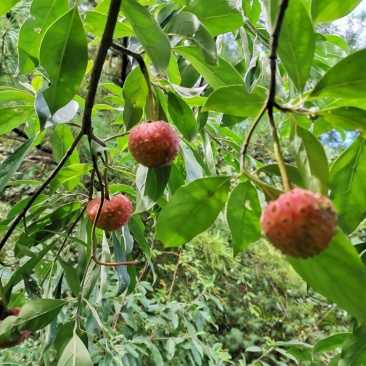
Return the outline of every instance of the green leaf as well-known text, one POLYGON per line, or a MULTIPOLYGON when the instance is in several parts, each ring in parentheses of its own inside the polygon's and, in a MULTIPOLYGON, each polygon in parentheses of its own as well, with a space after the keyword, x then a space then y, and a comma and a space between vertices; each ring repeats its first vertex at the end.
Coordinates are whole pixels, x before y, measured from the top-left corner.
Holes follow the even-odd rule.
POLYGON ((341 366, 361 366, 365 365, 366 361, 366 325, 363 324, 355 330, 344 343, 342 347, 342 351, 338 365, 341 366))
POLYGON ((366 69, 364 66, 364 62, 366 58, 366 48, 350 55, 339 62, 329 70, 317 84, 316 86, 309 96, 311 98, 329 97, 353 99, 362 99, 366 98, 366 69))
POLYGON ((347 106, 347 107, 338 108, 321 110, 315 114, 320 116, 335 128, 340 128, 348 130, 355 130, 359 131, 366 132, 366 110, 354 107, 347 106))
POLYGON ((156 344, 151 343, 150 347, 151 355, 153 361, 156 366, 160 366, 164 364, 164 361, 160 352, 157 346, 154 345, 156 344))
POLYGON ((23 102, 27 104, 31 104, 33 105, 35 99, 34 94, 31 93, 26 91, 8 87, 4 86, 0 86, 0 103, 5 102, 10 102, 19 101, 23 102))
POLYGON ((181 12, 174 16, 167 25, 165 29, 164 29, 167 34, 179 35, 184 37, 194 43, 202 53, 206 62, 209 64, 216 65, 217 63, 217 57, 216 44, 210 33, 207 30, 200 22, 197 17, 193 14, 185 12, 181 12))
MULTIPOLYGON (((127 227, 128 234, 123 236, 123 240, 119 240, 115 232, 112 233, 113 244, 115 260, 119 262, 126 261, 128 252, 127 247, 128 245, 133 246, 133 240, 129 232, 127 227)), ((129 286, 130 282, 130 278, 127 269, 127 265, 116 266, 116 270, 118 277, 118 287, 116 296, 120 296, 129 286)), ((123 229, 125 231, 126 224, 123 229)))
POLYGON ((239 85, 228 86, 220 87, 211 93, 201 111, 214 111, 240 117, 256 117, 264 104, 266 96, 263 88, 255 88, 252 94, 248 92, 245 86, 239 85))
POLYGON ((366 216, 366 183, 365 179, 366 173, 365 158, 366 160, 366 145, 365 141, 362 137, 358 137, 338 158, 331 167, 330 172, 330 196, 334 203, 339 215, 338 220, 338 225, 348 234, 352 233, 366 216))
MULTIPOLYGON (((285 164, 286 170, 291 182, 297 186, 302 187, 304 187, 304 184, 301 175, 299 171, 295 166, 287 164, 285 164)), ((262 167, 257 170, 257 173, 262 173, 273 174, 279 177, 281 177, 280 169, 279 168, 278 164, 269 164, 271 165, 266 165, 262 167)))
POLYGON ((279 39, 278 54, 285 68, 297 89, 301 93, 309 76, 315 49, 315 36, 313 26, 304 6, 301 1, 290 1, 284 19, 281 29, 279 39))
POLYGON ((0 164, 0 191, 2 191, 7 184, 11 179, 16 172, 22 162, 26 156, 28 152, 31 147, 34 139, 38 136, 34 136, 21 145, 18 149, 0 164))
POLYGON ((64 305, 66 301, 54 299, 36 299, 28 302, 22 307, 15 324, 20 330, 36 331, 43 328, 49 324, 58 314, 61 310, 64 305))
POLYGON ((123 0, 121 8, 128 21, 130 22, 136 35, 142 46, 151 60, 157 72, 160 72, 166 69, 169 63, 171 52, 170 43, 167 37, 150 13, 148 9, 141 5, 136 0, 123 0))
POLYGON ((366 309, 364 305, 366 302, 366 293, 363 286, 366 282, 366 268, 358 255, 357 251, 345 235, 340 231, 338 231, 331 242, 328 248, 319 254, 306 260, 290 257, 288 257, 289 262, 304 280, 317 292, 328 298, 329 301, 334 302, 349 313, 354 316, 360 321, 366 320, 366 309))
POLYGON ((333 21, 346 15, 352 11, 362 0, 346 0, 348 1, 340 0, 331 0, 333 1, 325 0, 312 0, 311 5, 311 15, 314 23, 321 23, 325 22, 325 23, 333 21))
POLYGON ((90 357, 88 350, 81 339, 80 339, 78 335, 74 333, 73 337, 70 340, 64 349, 58 361, 57 366, 74 366, 78 365, 89 366, 93 366, 93 363, 90 357))
POLYGON ((86 35, 78 11, 77 4, 71 10, 58 19, 47 29, 40 47, 40 63, 47 73, 51 84, 49 88, 44 91, 44 96, 52 114, 65 105, 74 97, 84 77, 88 61, 88 52, 86 35))
POLYGON ((127 76, 123 89, 123 97, 125 101, 123 116, 124 123, 127 130, 131 128, 140 121, 146 102, 148 91, 145 79, 139 67, 137 67, 127 76))
POLYGON ((132 235, 141 249, 144 253, 149 261, 151 260, 151 251, 145 236, 144 233, 140 227, 138 223, 135 215, 133 215, 130 220, 129 222, 129 226, 130 230, 132 233, 132 235))
MULTIPOLYGON (((56 126, 52 136, 52 155, 55 161, 59 163, 64 156, 68 149, 72 144, 74 142, 74 138, 68 126, 63 124, 56 126)), ((67 160, 64 166, 66 166, 80 163, 79 157, 76 149, 73 152, 67 160)))
POLYGON ((11 132, 13 129, 26 122, 30 119, 34 117, 34 110, 33 106, 23 105, 17 105, 0 109, 0 134, 2 135, 11 132))
POLYGON ((0 324, 0 341, 1 343, 8 342, 14 342, 18 340, 21 336, 21 331, 15 325, 16 320, 17 322, 17 317, 13 316, 7 316, 0 324))
POLYGON ((50 193, 54 193, 60 186, 66 183, 68 189, 72 190, 74 188, 80 183, 80 177, 84 175, 89 173, 92 168, 92 164, 74 164, 62 168, 57 174, 53 180, 50 185, 50 193))
POLYGON ((314 192, 318 192, 324 195, 328 195, 328 185, 329 181, 328 162, 324 149, 321 143, 317 140, 315 136, 308 131, 298 126, 296 128, 296 135, 293 142, 296 163, 305 187, 306 188, 314 192))
POLYGON ((207 0, 195 0, 190 2, 188 6, 184 8, 184 12, 189 12, 195 14, 201 22, 213 36, 215 36, 236 30, 244 24, 244 19, 241 8, 238 1, 228 0, 211 0, 208 7, 207 0))
POLYGON ((313 354, 317 354, 317 353, 333 351, 337 348, 341 346, 344 342, 350 335, 352 333, 338 333, 322 339, 315 344, 313 350, 313 354))
POLYGON ((11 8, 17 4, 20 0, 2 0, 0 4, 0 16, 1 16, 8 12, 11 8))
POLYGON ((183 46, 181 47, 175 47, 173 50, 182 56, 189 61, 192 65, 203 77, 208 83, 214 89, 229 85, 245 85, 242 77, 236 70, 233 66, 223 59, 219 58, 218 62, 218 66, 209 65, 205 61, 203 56, 197 48, 193 46, 183 46))
POLYGON ((41 42, 46 31, 51 24, 69 10, 68 4, 68 0, 53 0, 49 1, 41 0, 33 0, 30 9, 30 15, 22 25, 19 32, 18 49, 18 64, 16 74, 24 74, 29 72, 36 68, 39 64, 39 54, 41 42))
POLYGON ((259 223, 261 212, 261 208, 258 197, 258 192, 249 181, 238 184, 234 189, 230 195, 228 202, 226 215, 232 238, 232 243, 234 255, 235 256, 249 245, 259 239, 261 235, 261 229, 259 223))
POLYGON ((173 121, 175 125, 182 134, 184 138, 191 142, 195 139, 198 131, 198 126, 193 112, 186 102, 176 94, 169 92, 168 95, 168 109, 170 116, 173 121))
POLYGON ((197 235, 211 226, 224 206, 226 202, 230 185, 230 177, 205 177, 207 178, 198 179, 185 186, 179 188, 168 203, 162 210, 158 218, 156 226, 156 239, 162 241, 165 247, 172 247, 179 246, 186 243, 197 235))
MULTIPOLYGON (((85 30, 99 37, 102 37, 106 23, 107 19, 107 15, 100 13, 96 11, 85 11, 84 16, 85 30)), ((119 22, 117 22, 114 32, 113 38, 116 39, 116 38, 131 37, 136 36, 130 25, 119 22)))
POLYGON ((75 297, 79 295, 80 289, 80 282, 76 269, 69 263, 65 261, 59 256, 57 257, 58 261, 61 265, 64 271, 67 283, 75 297))

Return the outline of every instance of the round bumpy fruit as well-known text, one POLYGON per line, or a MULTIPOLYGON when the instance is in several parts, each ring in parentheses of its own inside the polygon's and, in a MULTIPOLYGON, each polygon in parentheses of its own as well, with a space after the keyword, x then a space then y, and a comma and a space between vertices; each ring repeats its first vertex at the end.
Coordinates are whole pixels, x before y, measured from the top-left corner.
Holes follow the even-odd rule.
MULTIPOLYGON (((98 219, 95 226, 106 231, 113 231, 119 229, 129 221, 131 217, 133 209, 130 201, 125 195, 119 194, 120 195, 113 196, 108 200, 104 199, 102 208, 98 219)), ((93 223, 95 219, 100 205, 101 199, 97 198, 88 203, 86 211, 88 219, 93 223)))
POLYGON ((336 230, 337 215, 332 203, 328 198, 304 189, 295 188, 281 195, 277 200, 270 202, 264 210, 260 221, 261 227, 264 234, 274 246, 281 250, 285 254, 299 258, 307 258, 315 255, 321 252, 327 248, 336 230))
POLYGON ((168 165, 170 165, 179 153, 179 138, 175 131, 167 122, 161 121, 150 121, 140 124, 131 129, 128 142, 129 150, 136 161, 149 168, 162 167, 168 165))

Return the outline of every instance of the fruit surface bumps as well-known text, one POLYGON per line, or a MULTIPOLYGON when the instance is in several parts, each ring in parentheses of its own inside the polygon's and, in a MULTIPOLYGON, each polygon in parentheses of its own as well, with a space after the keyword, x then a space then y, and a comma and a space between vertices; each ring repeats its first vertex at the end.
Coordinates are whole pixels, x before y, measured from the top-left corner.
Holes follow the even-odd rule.
POLYGON ((130 131, 128 143, 129 149, 135 160, 141 164, 149 168, 162 167, 171 164, 178 154, 179 152, 179 137, 172 127, 166 121, 150 121, 139 124, 130 131))
MULTIPOLYGON (((113 196, 108 200, 104 198, 102 209, 99 217, 96 223, 95 227, 108 231, 113 231, 119 229, 129 221, 131 217, 133 209, 130 201, 125 195, 119 194, 120 195, 113 196)), ((100 205, 101 199, 97 198, 90 201, 87 206, 87 210, 86 210, 88 219, 93 223, 95 219, 100 205)))
POLYGON ((295 188, 281 195, 277 200, 270 202, 264 210, 260 221, 261 227, 264 234, 274 246, 281 250, 285 254, 299 258, 307 258, 315 255, 326 249, 335 233, 336 229, 337 215, 332 203, 328 198, 304 189, 295 188))

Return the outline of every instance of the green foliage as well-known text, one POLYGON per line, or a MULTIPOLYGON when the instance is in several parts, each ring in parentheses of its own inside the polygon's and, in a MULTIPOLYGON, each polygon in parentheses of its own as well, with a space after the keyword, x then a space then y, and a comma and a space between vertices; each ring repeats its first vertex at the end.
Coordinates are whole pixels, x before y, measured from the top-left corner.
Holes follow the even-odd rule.
MULTIPOLYGON (((365 49, 353 51, 345 39, 335 34, 320 34, 318 24, 338 19, 353 10, 360 1, 241 1, 221 0, 208 1, 104 0, 99 3, 37 0, 23 2, 4 0, 0 5, 0 30, 2 34, 0 73, 0 131, 2 148, 0 152, 0 188, 7 212, 1 214, 1 254, 0 289, 1 304, 0 342, 17 342, 24 330, 29 330, 42 346, 36 362, 32 353, 28 355, 29 364, 138 365, 211 365, 322 364, 363 365, 365 357, 365 294, 366 271, 361 246, 352 245, 362 233, 366 209, 363 165, 365 120, 365 49), (327 195, 329 190, 339 215, 337 233, 326 250, 310 259, 285 258, 261 240, 260 215, 265 204, 293 185, 327 195), (135 124, 152 119, 165 120, 173 125, 180 137, 180 154, 171 166, 148 169, 137 164, 128 151, 128 132, 135 124), (88 200, 99 194, 105 199, 121 191, 134 202, 135 213, 129 223, 112 233, 102 231, 86 220, 84 212, 88 200), (344 313, 353 316, 354 327, 349 331, 344 313), (18 317, 6 312, 13 307, 22 307, 18 317), (340 307, 325 303, 315 291, 340 307), (343 141, 333 139, 337 132, 343 141), (311 290, 307 294, 303 280, 311 290)), ((0 355, 0 362, 7 362, 23 345, 0 355)))

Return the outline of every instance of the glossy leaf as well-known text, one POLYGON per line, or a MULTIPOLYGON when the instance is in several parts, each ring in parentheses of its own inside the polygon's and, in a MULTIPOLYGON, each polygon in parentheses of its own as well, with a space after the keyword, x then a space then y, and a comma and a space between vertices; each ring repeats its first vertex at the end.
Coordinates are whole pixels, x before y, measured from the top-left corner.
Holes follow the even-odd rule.
POLYGON ((14 128, 16 128, 30 119, 34 117, 34 110, 33 106, 23 105, 14 106, 0 109, 0 134, 10 133, 14 128))
POLYGON ((90 357, 88 350, 82 341, 75 332, 73 336, 65 347, 58 361, 57 366, 74 366, 78 365, 89 366, 93 366, 93 363, 90 357))
POLYGON ((54 22, 47 30, 42 41, 40 51, 40 63, 47 73, 51 83, 50 87, 44 91, 44 96, 52 114, 65 105, 73 98, 77 91, 84 76, 88 61, 88 53, 86 35, 79 15, 77 6, 76 6, 54 22))
POLYGON ((353 99, 362 99, 366 98, 366 69, 364 66, 364 61, 366 57, 366 49, 358 51, 343 59, 330 69, 318 83, 310 95, 310 98, 329 97, 353 99))
POLYGON ((245 86, 237 85, 233 85, 229 86, 221 87, 211 93, 201 111, 214 111, 240 117, 256 117, 263 106, 266 97, 264 89, 257 88, 251 93, 248 92, 245 86))
POLYGON ((19 148, 0 164, 0 190, 1 192, 14 175, 29 151, 36 136, 34 136, 21 145, 19 148))
POLYGON ((313 350, 313 354, 317 354, 317 353, 333 351, 337 348, 341 346, 344 342, 350 335, 350 333, 338 333, 325 338, 318 341, 314 346, 313 350))
POLYGON ((366 268, 354 247, 344 234, 338 231, 327 249, 319 254, 306 260, 288 257, 289 262, 300 275, 313 289, 341 307, 354 316, 360 321, 366 320, 366 309, 364 305, 366 302, 366 292, 363 290, 366 279, 366 268))
POLYGON ((216 44, 210 33, 207 30, 200 22, 197 17, 193 14, 186 12, 181 12, 172 18, 170 22, 166 25, 165 32, 169 35, 178 35, 184 37, 196 45, 203 55, 205 60, 208 64, 217 65, 217 59, 216 44))
POLYGON ((20 0, 2 0, 0 4, 0 16, 1 16, 8 12, 11 8, 17 4, 20 0))
POLYGON ((312 63, 315 47, 315 36, 313 26, 304 6, 301 1, 290 1, 287 9, 285 15, 282 25, 279 38, 278 54, 289 76, 292 80, 298 91, 301 93, 309 76, 310 70, 312 63))
POLYGON ((361 221, 365 218, 366 196, 366 183, 365 179, 366 169, 365 163, 366 155, 366 145, 365 141, 362 137, 358 137, 338 158, 331 167, 330 172, 330 196, 334 203, 339 215, 338 224, 345 233, 349 234, 355 230, 361 221))
POLYGON ((175 125, 185 138, 190 142, 194 140, 197 134, 198 130, 198 126, 193 112, 186 102, 176 94, 170 92, 168 95, 168 109, 170 116, 173 121, 175 125))
POLYGON ((259 224, 259 220, 262 212, 258 197, 258 192, 248 180, 247 182, 239 183, 233 190, 228 201, 226 215, 232 238, 232 243, 234 255, 235 256, 252 243, 259 239, 261 235, 261 229, 259 224))
MULTIPOLYGON (((65 125, 58 125, 55 129, 52 136, 52 155, 55 160, 58 164, 64 156, 69 147, 73 144, 74 138, 69 128, 65 125)), ((65 166, 76 164, 80 163, 79 157, 76 149, 67 160, 65 166)))
POLYGON ((330 22, 342 17, 346 15, 352 11, 362 0, 346 0, 348 1, 340 0, 335 0, 331 1, 325 0, 311 0, 311 14, 313 21, 317 23, 330 22))
POLYGON ((30 92, 14 88, 8 87, 1 87, 0 85, 0 103, 7 102, 11 102, 18 101, 23 102, 27 104, 33 104, 34 102, 34 95, 30 92))
POLYGON ((66 301, 54 299, 36 299, 28 302, 22 307, 15 324, 20 330, 36 331, 43 328, 51 322, 58 314, 61 310, 64 305, 66 301))
MULTIPOLYGON (((304 187, 304 184, 301 175, 299 171, 296 167, 292 165, 286 164, 286 170, 291 182, 297 186, 302 187, 304 187)), ((257 170, 258 173, 262 173, 273 174, 279 177, 281 177, 280 169, 279 168, 278 164, 269 164, 271 165, 266 165, 262 167, 257 170)))
POLYGON ((209 6, 208 5, 206 0, 195 0, 190 2, 188 6, 183 9, 186 12, 194 13, 214 37, 215 36, 236 30, 244 24, 244 20, 241 8, 238 1, 228 0, 211 0, 209 6))
POLYGON ((68 0, 53 0, 49 1, 39 0, 33 0, 30 9, 30 15, 26 21, 22 25, 19 32, 18 49, 18 64, 16 74, 22 74, 30 72, 39 65, 39 54, 41 42, 46 31, 49 26, 60 17, 69 10, 68 4, 68 0))
POLYGON ((143 6, 134 0, 123 0, 121 8, 128 21, 129 21, 136 35, 142 46, 151 60, 157 72, 160 72, 166 69, 169 63, 171 52, 170 43, 167 37, 148 10, 143 6))
POLYGON ((328 186, 329 180, 328 163, 323 146, 321 144, 315 137, 315 136, 306 130, 300 127, 296 127, 296 135, 293 142, 296 163, 305 187, 306 188, 314 192, 318 192, 324 195, 328 195, 328 186))
POLYGON ((218 62, 218 66, 209 65, 205 62, 204 58, 200 52, 196 47, 192 46, 184 46, 180 47, 175 47, 173 50, 182 56, 189 61, 192 65, 203 77, 210 85, 214 89, 229 85, 245 85, 242 77, 236 70, 233 66, 223 59, 219 58, 218 62))
POLYGON ((366 110, 354 107, 347 107, 338 108, 321 110, 315 114, 321 116, 331 125, 335 128, 340 128, 348 130, 354 130, 359 131, 366 132, 366 110))
POLYGON ((167 204, 162 210, 156 224, 156 239, 162 241, 165 247, 172 247, 179 246, 186 243, 197 235, 211 226, 226 203, 230 182, 230 177, 208 177, 206 178, 198 179, 178 189, 167 204))
MULTIPOLYGON (((107 15, 100 13, 96 11, 85 11, 84 16, 85 30, 99 37, 102 37, 105 26, 107 19, 107 15)), ((131 26, 125 23, 117 22, 115 28, 113 38, 132 37, 135 35, 133 30, 131 26)))

